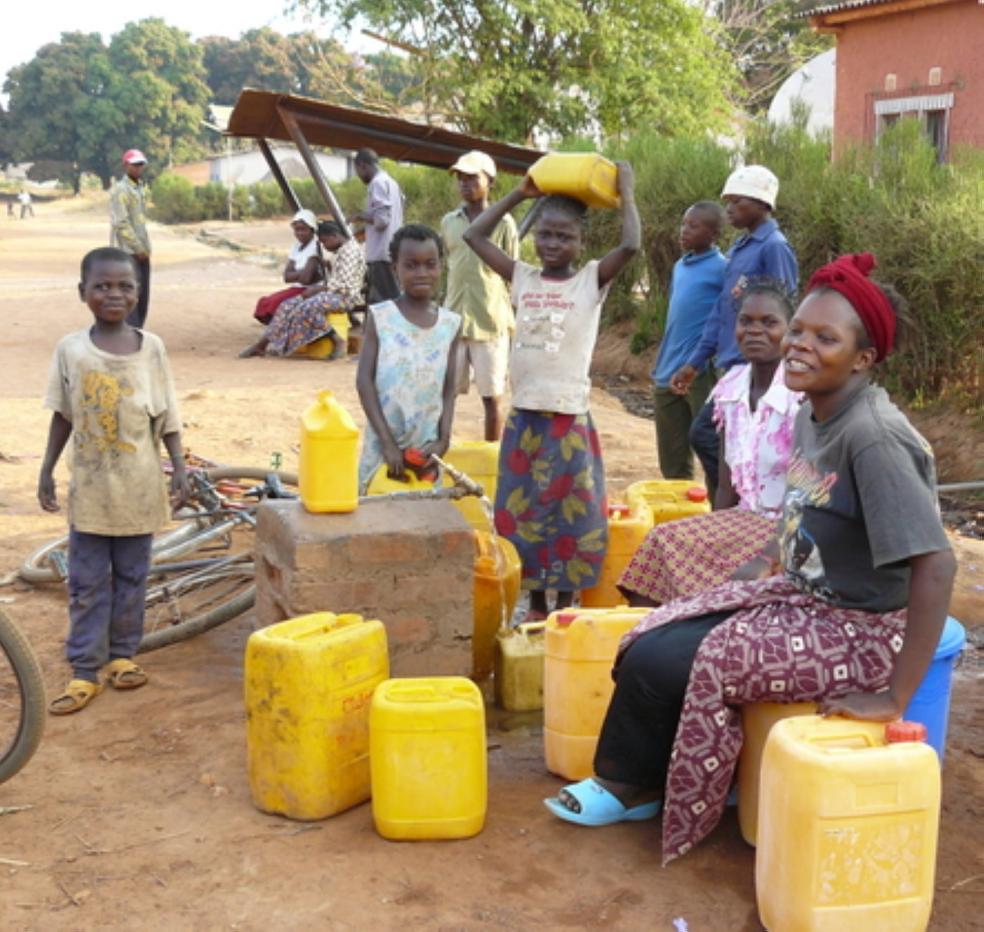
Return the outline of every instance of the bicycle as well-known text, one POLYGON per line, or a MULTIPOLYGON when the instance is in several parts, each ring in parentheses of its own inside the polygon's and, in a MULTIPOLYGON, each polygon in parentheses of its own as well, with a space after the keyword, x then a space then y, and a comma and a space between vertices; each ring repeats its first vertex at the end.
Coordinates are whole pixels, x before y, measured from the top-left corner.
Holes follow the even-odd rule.
POLYGON ((0 608, 0 783, 7 781, 23 768, 34 754, 42 738, 46 717, 46 697, 40 665, 27 639, 5 612, 0 608))
MULTIPOLYGON (((297 496, 285 487, 298 485, 294 474, 244 467, 193 468, 189 473, 197 508, 179 515, 180 526, 157 535, 153 543, 145 603, 144 635, 137 652, 144 653, 174 644, 210 630, 253 608, 256 593, 252 539, 248 536, 255 526, 255 511, 260 501, 267 498, 293 498, 297 496), (222 556, 210 556, 216 550, 224 551, 222 556)), ((33 583, 64 580, 67 576, 67 536, 46 545, 30 555, 18 571, 22 578, 33 583)), ((446 474, 452 485, 436 485, 432 489, 390 493, 387 497, 411 500, 484 496, 484 490, 468 476, 438 458, 432 457, 441 474, 446 474)))
MULTIPOLYGON (((297 485, 297 475, 247 467, 196 468, 189 473, 196 507, 185 510, 176 517, 180 524, 155 536, 148 575, 144 633, 138 652, 155 650, 205 632, 250 609, 255 601, 254 569, 252 540, 247 536, 255 525, 255 509, 262 498, 294 497, 285 487, 297 485)), ((20 577, 34 584, 66 580, 68 563, 67 535, 38 549, 25 560, 19 570, 20 577)))

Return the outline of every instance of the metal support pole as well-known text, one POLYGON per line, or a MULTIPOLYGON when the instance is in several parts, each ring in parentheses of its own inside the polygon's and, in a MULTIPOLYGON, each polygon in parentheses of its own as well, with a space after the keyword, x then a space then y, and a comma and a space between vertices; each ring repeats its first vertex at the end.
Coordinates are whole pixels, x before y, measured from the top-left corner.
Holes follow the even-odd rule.
POLYGON ((278 111, 284 124, 292 138, 325 202, 328 206, 334 218, 341 228, 346 238, 351 238, 352 234, 349 228, 344 214, 322 171, 319 163, 311 150, 294 114, 284 108, 278 106, 278 111))
POLYGON ((291 205, 294 212, 301 209, 301 205, 295 193, 284 175, 269 146, 265 139, 257 136, 257 142, 274 178, 278 184, 287 202, 291 205))
POLYGON ((538 198, 524 216, 518 228, 518 235, 521 241, 524 238, 538 218, 543 206, 543 198, 538 198))

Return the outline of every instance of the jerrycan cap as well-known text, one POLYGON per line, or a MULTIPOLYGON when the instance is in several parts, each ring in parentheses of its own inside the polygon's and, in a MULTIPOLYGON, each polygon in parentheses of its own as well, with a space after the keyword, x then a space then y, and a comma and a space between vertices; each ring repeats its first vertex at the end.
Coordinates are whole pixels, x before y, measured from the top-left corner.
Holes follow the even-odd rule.
POLYGON ((568 627, 575 621, 578 616, 577 612, 561 612, 556 615, 555 621, 558 627, 568 627))
POLYGON ((419 467, 426 465, 427 460, 422 451, 417 448, 409 447, 404 452, 404 460, 407 465, 419 467))
POLYGON ((687 489, 686 494, 687 499, 692 502, 702 502, 706 501, 708 496, 706 488, 694 486, 687 489))
POLYGON ((928 737, 928 732, 926 727, 922 722, 900 720, 888 723, 885 728, 885 739, 887 743, 926 742, 928 737))
POLYGON ((630 515, 631 510, 628 505, 620 503, 609 504, 608 511, 609 518, 624 518, 630 515))

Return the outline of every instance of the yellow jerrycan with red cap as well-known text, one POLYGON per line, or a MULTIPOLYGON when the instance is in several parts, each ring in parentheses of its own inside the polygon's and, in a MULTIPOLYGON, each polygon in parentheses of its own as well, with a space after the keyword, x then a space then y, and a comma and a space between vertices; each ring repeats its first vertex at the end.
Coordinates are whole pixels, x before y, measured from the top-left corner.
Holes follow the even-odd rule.
POLYGON ((544 691, 544 745, 546 765, 551 772, 571 780, 579 780, 593 775, 593 759, 602 724, 614 687, 611 672, 621 637, 637 624, 652 608, 613 608, 576 609, 554 612, 548 617, 545 630, 544 691))
POLYGON ((755 877, 759 916, 768 932, 854 932, 861 931, 922 932, 928 926, 933 897, 940 800, 940 766, 935 750, 925 742, 926 726, 915 722, 864 722, 835 717, 799 716, 776 721, 769 734, 762 757, 755 877))

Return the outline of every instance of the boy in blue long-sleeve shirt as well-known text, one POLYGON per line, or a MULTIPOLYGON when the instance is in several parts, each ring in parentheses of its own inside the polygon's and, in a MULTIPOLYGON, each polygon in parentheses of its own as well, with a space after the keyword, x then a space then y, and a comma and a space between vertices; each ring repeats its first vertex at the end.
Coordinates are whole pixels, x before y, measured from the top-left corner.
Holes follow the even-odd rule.
MULTIPOLYGON (((779 183, 775 175, 764 166, 752 165, 736 169, 727 179, 722 194, 729 223, 737 229, 747 231, 730 247, 722 292, 706 321, 700 341, 686 362, 670 379, 671 390, 686 395, 703 365, 714 355, 718 370, 725 371, 743 360, 735 340, 736 303, 749 279, 765 276, 781 281, 794 293, 798 284, 798 266, 795 254, 771 214, 775 206, 779 183)), ((711 403, 706 403, 690 426, 690 442, 702 464, 708 489, 711 496, 717 485, 719 439, 713 424, 711 403)))
POLYGON ((727 262, 716 245, 725 217, 721 205, 708 201, 694 203, 684 214, 680 231, 680 244, 684 254, 673 266, 665 331, 653 370, 656 436, 660 470, 665 479, 693 479, 693 457, 689 440, 689 430, 694 417, 704 405, 714 381, 711 367, 705 364, 684 395, 670 388, 670 379, 689 359, 697 347, 706 321, 721 293, 727 262))

